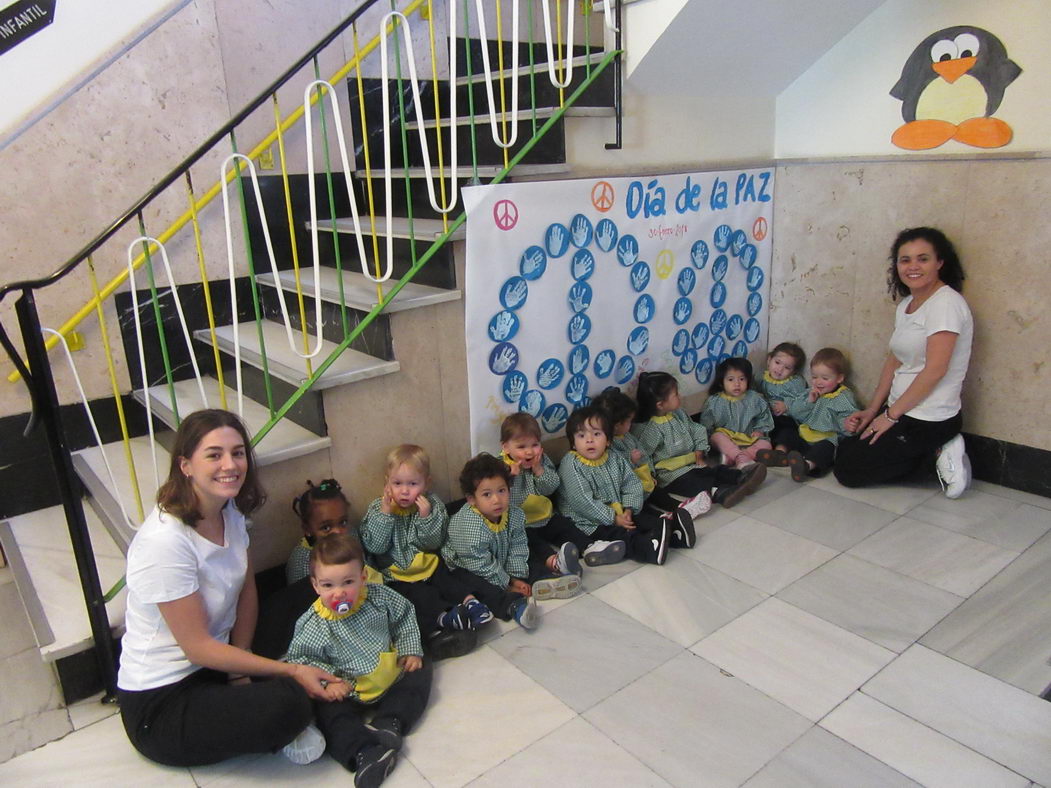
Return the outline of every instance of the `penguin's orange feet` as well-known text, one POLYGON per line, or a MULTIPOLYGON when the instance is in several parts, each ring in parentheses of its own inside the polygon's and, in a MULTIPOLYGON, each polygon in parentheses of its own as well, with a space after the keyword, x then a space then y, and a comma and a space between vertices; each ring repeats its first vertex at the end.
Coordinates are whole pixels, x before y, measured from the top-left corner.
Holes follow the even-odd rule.
POLYGON ((891 140, 895 146, 909 150, 925 150, 937 147, 952 139, 957 132, 957 126, 946 121, 930 119, 909 122, 899 127, 893 134, 891 140))
POLYGON ((960 124, 954 136, 957 141, 972 146, 986 148, 997 148, 1006 145, 1013 138, 1013 131, 1007 123, 995 117, 981 117, 965 120, 960 124))

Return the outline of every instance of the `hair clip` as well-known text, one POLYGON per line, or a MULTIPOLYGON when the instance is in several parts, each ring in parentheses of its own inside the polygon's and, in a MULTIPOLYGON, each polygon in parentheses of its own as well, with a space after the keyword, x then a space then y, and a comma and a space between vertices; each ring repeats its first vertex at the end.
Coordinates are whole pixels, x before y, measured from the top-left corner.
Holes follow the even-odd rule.
POLYGON ((318 485, 317 489, 322 492, 328 492, 333 491, 337 492, 341 491, 341 485, 334 479, 325 479, 318 485))

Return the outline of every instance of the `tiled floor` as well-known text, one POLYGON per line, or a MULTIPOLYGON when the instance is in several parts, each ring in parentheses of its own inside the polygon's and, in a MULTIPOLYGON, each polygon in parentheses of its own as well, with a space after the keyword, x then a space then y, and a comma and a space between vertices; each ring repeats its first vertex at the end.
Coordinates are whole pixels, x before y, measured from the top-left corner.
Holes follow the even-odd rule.
MULTIPOLYGON (((799 487, 776 472, 760 492, 732 511, 717 510, 696 522, 702 536, 695 550, 674 552, 665 568, 624 564, 586 572, 587 595, 541 606, 545 617, 534 634, 506 624, 491 625, 480 648, 468 657, 439 664, 431 706, 387 784, 394 786, 530 786, 544 784, 591 786, 1010 786, 1051 785, 1051 704, 1038 697, 1051 681, 1051 501, 982 483, 955 503, 931 486, 903 486, 861 491, 845 490, 828 477, 799 487)), ((328 759, 297 768, 278 756, 253 756, 202 769, 170 769, 152 765, 130 749, 117 717, 81 706, 74 721, 78 731, 0 766, 0 783, 24 785, 149 785, 349 784, 348 775, 328 759)))

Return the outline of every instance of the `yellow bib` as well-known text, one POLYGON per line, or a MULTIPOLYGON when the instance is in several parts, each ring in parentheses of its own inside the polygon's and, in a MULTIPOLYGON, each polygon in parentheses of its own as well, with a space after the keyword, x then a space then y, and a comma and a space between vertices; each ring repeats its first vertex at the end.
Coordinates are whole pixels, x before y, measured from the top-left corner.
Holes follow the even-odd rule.
POLYGON ((619 502, 613 502, 609 505, 614 511, 616 515, 620 516, 624 513, 624 509, 623 505, 619 502))
POLYGON ((800 436, 809 443, 815 443, 832 438, 837 434, 833 431, 817 431, 805 424, 800 424, 798 431, 800 436))
POLYGON ((426 580, 436 571, 440 558, 434 553, 417 552, 408 568, 402 569, 392 564, 388 570, 394 579, 403 582, 416 582, 426 580))
POLYGON ((665 459, 655 463, 655 467, 660 470, 671 471, 687 466, 696 464, 696 456, 694 452, 689 453, 665 459))
POLYGON ((536 494, 530 494, 523 502, 521 506, 525 514, 527 524, 538 522, 550 518, 553 512, 553 505, 550 499, 544 496, 536 494))
POLYGON ((648 494, 654 490, 656 486, 648 465, 644 464, 633 469, 635 473, 641 481, 644 492, 648 494))
POLYGON ((758 439, 744 433, 733 431, 726 428, 717 428, 716 432, 727 435, 737 446, 750 446, 758 439))
POLYGON ((375 669, 369 673, 355 678, 355 690, 360 700, 364 702, 371 702, 382 696, 401 675, 402 669, 397 663, 398 655, 395 650, 382 652, 379 656, 379 661, 375 669))
POLYGON ((366 582, 381 585, 384 583, 384 578, 382 574, 371 566, 367 565, 365 566, 366 578, 366 582))

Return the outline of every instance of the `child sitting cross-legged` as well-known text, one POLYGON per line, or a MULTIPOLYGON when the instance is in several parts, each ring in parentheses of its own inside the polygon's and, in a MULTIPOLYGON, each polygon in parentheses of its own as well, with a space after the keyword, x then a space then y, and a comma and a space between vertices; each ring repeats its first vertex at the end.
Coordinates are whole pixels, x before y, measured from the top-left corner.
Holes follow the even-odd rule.
POLYGON ((441 553, 453 572, 492 613, 505 621, 514 620, 525 629, 534 629, 540 620, 529 581, 529 551, 525 529, 525 516, 520 507, 510 505, 511 471, 505 462, 487 453, 483 453, 467 461, 460 475, 460 485, 467 502, 450 520, 446 542, 441 553))
POLYGON ((759 452, 773 448, 768 436, 774 426, 773 416, 765 399, 750 388, 752 380, 752 365, 746 357, 730 357, 719 363, 715 371, 708 398, 700 415, 700 423, 707 429, 712 445, 721 452, 724 465, 744 468, 755 462, 759 452))
POLYGON ((445 539, 448 520, 443 502, 428 490, 431 481, 429 456, 421 446, 404 444, 393 448, 387 455, 385 484, 382 496, 372 501, 360 525, 361 540, 372 562, 382 571, 386 584, 407 598, 416 610, 418 624, 428 655, 435 660, 467 654, 477 643, 476 628, 492 619, 492 612, 473 595, 468 587, 454 577, 438 554, 445 539))
POLYGON ((327 701, 315 701, 316 722, 326 737, 327 752, 346 768, 355 772, 355 787, 379 786, 394 767, 402 741, 426 708, 432 682, 432 664, 425 660, 411 604, 392 589, 366 582, 363 550, 357 539, 347 534, 334 534, 318 539, 310 556, 310 574, 318 599, 297 622, 286 660, 321 668, 343 679, 326 685, 327 701))

